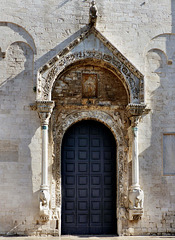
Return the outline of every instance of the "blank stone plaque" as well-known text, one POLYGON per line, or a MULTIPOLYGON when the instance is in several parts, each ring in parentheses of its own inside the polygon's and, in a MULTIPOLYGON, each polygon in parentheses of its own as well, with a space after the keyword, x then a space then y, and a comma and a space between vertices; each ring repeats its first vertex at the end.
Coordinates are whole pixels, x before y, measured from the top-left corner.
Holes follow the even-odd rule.
POLYGON ((175 134, 171 133, 173 134, 163 134, 163 174, 166 175, 175 175, 175 134))

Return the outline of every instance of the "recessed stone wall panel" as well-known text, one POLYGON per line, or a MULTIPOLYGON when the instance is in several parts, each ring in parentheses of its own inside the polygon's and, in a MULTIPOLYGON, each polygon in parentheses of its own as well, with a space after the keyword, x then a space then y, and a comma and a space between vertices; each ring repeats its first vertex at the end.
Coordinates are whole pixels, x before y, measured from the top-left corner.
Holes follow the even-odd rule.
POLYGON ((56 100, 58 104, 74 104, 81 105, 85 102, 88 102, 88 99, 94 99, 95 105, 117 105, 121 107, 125 107, 128 101, 128 97, 125 89, 123 85, 119 79, 112 73, 106 69, 99 67, 94 67, 89 65, 76 67, 76 70, 71 70, 66 73, 56 80, 53 91, 53 100, 56 100), (90 94, 88 97, 88 91, 84 97, 83 94, 83 78, 85 74, 87 78, 88 73, 90 78, 94 75, 96 79, 94 85, 95 90, 95 94, 91 96, 90 94), (82 102, 82 98, 86 98, 87 100, 82 102))

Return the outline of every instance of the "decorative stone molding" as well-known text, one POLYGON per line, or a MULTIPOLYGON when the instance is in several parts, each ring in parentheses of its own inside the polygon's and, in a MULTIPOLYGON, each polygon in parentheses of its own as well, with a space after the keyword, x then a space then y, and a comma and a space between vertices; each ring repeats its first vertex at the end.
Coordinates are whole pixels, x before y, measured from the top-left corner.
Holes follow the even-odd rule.
POLYGON ((49 100, 51 97, 51 93, 53 85, 58 75, 68 66, 76 63, 79 61, 89 61, 93 62, 93 64, 102 66, 102 67, 106 68, 111 71, 120 78, 128 93, 128 96, 130 96, 130 102, 136 102, 138 105, 144 99, 140 99, 140 94, 144 90, 140 88, 140 80, 132 73, 130 71, 127 66, 118 59, 117 57, 96 51, 84 51, 82 52, 77 52, 66 56, 61 58, 52 68, 45 76, 44 74, 44 80, 41 73, 40 77, 38 79, 39 83, 38 88, 38 98, 40 95, 40 99, 45 100, 49 100))
POLYGON ((89 110, 75 110, 70 109, 70 110, 62 108, 61 110, 59 107, 59 110, 55 108, 52 115, 53 137, 54 145, 53 143, 54 149, 53 148, 54 155, 54 159, 52 171, 53 171, 53 178, 55 182, 55 188, 53 185, 53 189, 55 189, 55 204, 53 204, 53 214, 57 208, 60 212, 56 217, 55 213, 53 218, 58 217, 58 221, 60 225, 60 219, 59 215, 61 211, 61 149, 62 139, 64 135, 68 128, 77 122, 84 120, 95 120, 100 122, 107 126, 111 131, 116 139, 117 147, 116 165, 117 171, 117 186, 118 191, 117 198, 117 207, 116 211, 119 212, 121 207, 123 210, 122 214, 118 214, 118 221, 122 221, 122 219, 126 218, 127 213, 125 209, 125 205, 127 193, 127 183, 126 185, 127 179, 127 153, 125 150, 128 145, 126 139, 124 135, 125 131, 124 121, 119 113, 118 114, 113 111, 110 112, 94 110, 89 109, 89 110))
POLYGON ((43 221, 48 221, 50 216, 50 207, 49 209, 50 198, 48 182, 48 126, 50 117, 54 107, 54 102, 52 101, 38 101, 36 102, 38 114, 41 121, 42 135, 42 166, 41 179, 41 183, 39 195, 40 215, 40 219, 43 221))

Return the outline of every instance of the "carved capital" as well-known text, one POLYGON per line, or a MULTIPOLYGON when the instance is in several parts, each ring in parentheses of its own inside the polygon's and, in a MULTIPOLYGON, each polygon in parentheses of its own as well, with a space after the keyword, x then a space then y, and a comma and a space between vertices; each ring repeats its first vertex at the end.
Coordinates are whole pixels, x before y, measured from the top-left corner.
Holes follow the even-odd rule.
POLYGON ((47 125, 49 124, 49 120, 52 112, 55 105, 54 101, 38 101, 36 102, 37 106, 37 109, 38 113, 41 123, 42 126, 47 125))
POLYGON ((127 105, 126 110, 128 118, 131 120, 131 126, 135 128, 138 125, 140 118, 145 111, 145 109, 146 105, 142 104, 133 104, 131 103, 127 105))
POLYGON ((145 104, 135 104, 129 103, 131 104, 128 104, 126 108, 127 114, 127 115, 129 118, 133 117, 137 117, 142 115, 144 113, 146 106, 145 104))

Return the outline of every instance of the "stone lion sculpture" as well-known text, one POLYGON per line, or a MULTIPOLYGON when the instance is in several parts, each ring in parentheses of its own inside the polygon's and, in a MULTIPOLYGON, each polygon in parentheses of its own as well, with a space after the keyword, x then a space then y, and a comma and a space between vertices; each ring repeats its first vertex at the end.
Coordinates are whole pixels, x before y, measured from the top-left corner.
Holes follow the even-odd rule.
POLYGON ((129 191, 129 208, 132 209, 143 209, 144 195, 144 194, 143 190, 139 189, 132 189, 130 190, 129 191))

